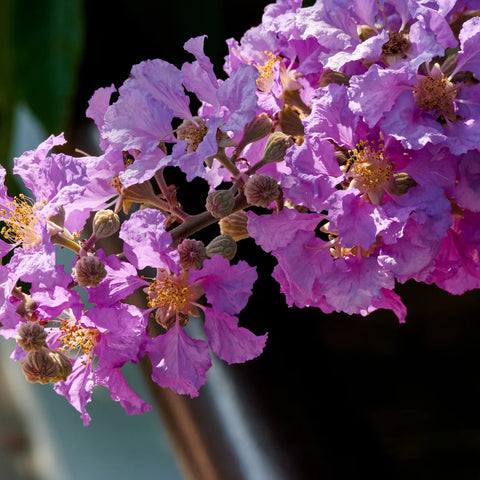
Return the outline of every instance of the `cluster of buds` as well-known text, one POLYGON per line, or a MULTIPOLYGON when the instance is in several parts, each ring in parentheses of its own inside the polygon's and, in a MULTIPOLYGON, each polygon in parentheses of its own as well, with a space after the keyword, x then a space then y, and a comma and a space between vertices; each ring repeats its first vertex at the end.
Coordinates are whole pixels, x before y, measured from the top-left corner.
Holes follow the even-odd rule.
POLYGON ((47 333, 42 325, 37 322, 27 321, 21 325, 18 330, 16 339, 19 346, 27 353, 22 363, 22 369, 26 379, 32 383, 38 382, 44 384, 51 383, 55 383, 66 380, 72 371, 72 364, 66 355, 59 351, 53 350, 46 346, 47 333))

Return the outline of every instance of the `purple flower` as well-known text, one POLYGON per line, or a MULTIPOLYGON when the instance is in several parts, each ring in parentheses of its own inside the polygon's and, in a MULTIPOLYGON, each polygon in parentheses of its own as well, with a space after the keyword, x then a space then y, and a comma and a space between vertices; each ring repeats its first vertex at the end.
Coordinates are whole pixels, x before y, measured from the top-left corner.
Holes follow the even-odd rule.
POLYGON ((480 288, 480 219, 479 214, 465 210, 460 216, 456 216, 453 224, 448 233, 443 239, 437 255, 434 261, 434 267, 423 280, 427 283, 433 283, 450 293, 459 295, 471 289, 480 288))
POLYGON ((73 370, 66 380, 55 384, 55 391, 64 396, 80 413, 85 425, 89 425, 90 417, 86 410, 86 405, 91 399, 91 394, 94 386, 102 385, 110 391, 112 399, 119 402, 125 409, 127 414, 141 414, 151 408, 129 387, 119 369, 128 361, 138 362, 144 354, 143 348, 146 340, 146 318, 144 313, 135 306, 117 303, 114 307, 95 307, 87 311, 78 321, 72 316, 57 321, 58 329, 55 336, 56 344, 66 351, 78 349, 80 355, 72 362, 73 370))
POLYGON ((97 287, 86 287, 90 302, 102 306, 112 306, 125 298, 139 288, 145 285, 145 281, 139 278, 136 268, 130 263, 119 259, 117 255, 112 255, 106 256, 102 250, 96 250, 96 256, 101 259, 107 272, 106 276, 97 287))
POLYGON ((71 231, 82 229, 90 212, 88 208, 78 209, 78 203, 85 190, 88 179, 85 165, 81 159, 62 154, 47 154, 54 147, 65 143, 63 135, 56 137, 52 135, 34 150, 26 152, 19 157, 14 159, 13 173, 20 175, 26 187, 32 191, 37 203, 37 207, 44 216, 56 215, 61 206, 65 211, 65 227, 71 231), (76 205, 76 210, 73 215, 72 205, 76 205), (45 206, 43 202, 48 202, 45 206))
POLYGON ((179 271, 178 262, 179 257, 178 252, 169 248, 172 241, 171 236, 165 229, 164 224, 165 218, 162 213, 157 210, 151 209, 144 209, 133 213, 128 220, 123 223, 120 232, 120 237, 124 242, 124 254, 134 267, 140 270, 146 267, 160 268, 167 269, 176 273, 179 271))
POLYGON ((221 358, 229 363, 244 362, 259 355, 262 351, 266 340, 266 335, 258 336, 242 327, 237 326, 238 320, 237 315, 247 303, 256 275, 255 271, 244 262, 231 266, 228 261, 217 255, 205 262, 201 270, 190 271, 189 276, 184 271, 178 276, 166 272, 157 277, 149 288, 149 305, 156 310, 157 322, 160 318, 167 329, 165 334, 151 339, 147 349, 154 365, 153 378, 159 385, 171 388, 178 393, 188 394, 193 397, 198 395, 198 390, 206 380, 205 374, 211 365, 208 345, 221 358), (191 339, 181 328, 188 320, 188 314, 200 316, 200 310, 205 311, 205 331, 208 341, 191 339), (210 306, 204 306, 198 303, 198 298, 204 293, 210 306))
POLYGON ((206 380, 206 373, 211 365, 210 354, 206 342, 190 338, 181 327, 177 321, 174 326, 164 334, 151 339, 146 350, 150 357, 153 368, 152 379, 159 385, 165 388, 170 388, 177 393, 190 395, 192 398, 198 396, 198 391, 206 380))
POLYGON ((385 132, 400 140, 405 148, 420 149, 429 143, 436 144, 445 143, 453 154, 458 155, 476 147, 480 141, 478 124, 480 112, 479 104, 480 90, 479 85, 455 81, 455 73, 469 68, 476 71, 479 57, 475 39, 480 28, 480 22, 471 20, 464 23, 460 36, 460 51, 457 58, 458 62, 456 69, 450 75, 446 76, 439 65, 427 66, 427 75, 417 70, 418 63, 413 70, 408 63, 397 69, 382 69, 374 64, 364 75, 352 77, 351 81, 350 106, 357 113, 361 113, 370 128, 380 121, 381 127, 385 132))

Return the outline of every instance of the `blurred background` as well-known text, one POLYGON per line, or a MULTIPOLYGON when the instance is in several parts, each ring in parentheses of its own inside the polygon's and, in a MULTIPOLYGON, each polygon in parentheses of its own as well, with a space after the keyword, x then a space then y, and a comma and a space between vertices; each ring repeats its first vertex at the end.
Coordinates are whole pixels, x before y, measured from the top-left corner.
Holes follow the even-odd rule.
MULTIPOLYGON (((287 308, 271 275, 274 262, 248 239, 239 245, 239 256, 260 267, 253 297, 241 316, 241 324, 257 334, 270 333, 264 355, 245 364, 226 367, 222 361, 216 361, 198 398, 191 400, 160 389, 148 382, 148 365, 125 366, 125 374, 141 396, 154 405, 153 411, 140 417, 128 417, 104 390, 96 390, 89 408, 93 424, 85 429, 76 411, 47 386, 26 384, 18 365, 8 360, 13 344, 1 342, 0 451, 0 480, 140 479, 261 480, 346 479, 363 474, 381 479, 480 478, 480 369, 480 293, 452 296, 432 286, 409 283, 397 287, 408 309, 407 323, 400 326, 392 313, 379 311, 365 318, 287 308)), ((46 136, 64 131, 70 147, 97 154, 94 124, 84 116, 88 101, 96 89, 114 84, 119 87, 129 74, 132 65, 148 58, 161 58, 178 66, 191 59, 182 46, 192 36, 208 34, 205 49, 221 78, 227 37, 241 38, 246 29, 260 22, 266 0, 183 2, 87 0, 1 0, 0 5, 0 162, 8 168, 13 157, 38 145, 46 136)), ((180 203, 195 209, 206 188, 201 180, 179 191, 180 203)), ((191 335, 201 336, 201 326, 189 325, 191 335)), ((18 186, 9 178, 11 194, 18 186)))

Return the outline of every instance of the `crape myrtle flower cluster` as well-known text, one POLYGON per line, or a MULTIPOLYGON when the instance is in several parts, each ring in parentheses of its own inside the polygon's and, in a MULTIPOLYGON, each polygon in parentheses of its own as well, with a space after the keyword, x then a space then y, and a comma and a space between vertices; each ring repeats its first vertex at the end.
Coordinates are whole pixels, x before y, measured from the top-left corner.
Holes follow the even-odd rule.
POLYGON ((237 258, 237 244, 248 237, 277 260, 273 274, 288 305, 364 315, 378 309, 389 309, 404 323, 407 311, 393 287, 410 279, 435 285, 456 295, 480 286, 480 16, 473 0, 419 0, 322 0, 307 8, 298 0, 280 0, 266 8, 261 24, 247 31, 240 41, 229 39, 223 79, 218 78, 204 50, 205 35, 191 39, 183 46, 193 59, 179 67, 158 59, 140 62, 121 86, 102 87, 93 94, 86 112, 98 128, 102 155, 74 157, 54 151, 65 142, 63 135, 51 136, 35 149, 15 159, 13 173, 19 175, 31 193, 11 198, 3 185, 0 191, 1 255, 7 256, 0 269, 0 333, 18 342, 12 358, 20 362, 26 377, 31 382, 51 383, 80 412, 85 424, 91 421, 86 409, 95 385, 105 386, 130 415, 141 413, 151 408, 127 385, 120 367, 149 355, 156 384, 196 397, 211 365, 210 350, 228 363, 243 362, 262 354, 268 334, 257 335, 238 325, 238 316, 249 300, 257 276, 255 267, 237 258), (177 187, 166 181, 165 169, 181 169, 188 182, 200 177, 208 183, 208 197, 200 199, 206 210, 194 215, 184 210, 177 200, 177 187), (202 321, 206 340, 190 337, 185 329, 188 322, 202 321), (218 235, 205 244, 194 236, 211 224, 218 224, 218 235), (60 248, 73 250, 71 272, 55 260, 60 248), (96 242, 111 235, 119 239, 116 253, 105 252, 96 242), (131 301, 133 292, 142 292, 144 303, 131 301), (194 95, 201 105, 196 112, 189 105, 194 95), (82 234, 89 218, 92 222, 91 235, 82 234), (83 290, 88 299, 88 308, 78 293, 83 290))

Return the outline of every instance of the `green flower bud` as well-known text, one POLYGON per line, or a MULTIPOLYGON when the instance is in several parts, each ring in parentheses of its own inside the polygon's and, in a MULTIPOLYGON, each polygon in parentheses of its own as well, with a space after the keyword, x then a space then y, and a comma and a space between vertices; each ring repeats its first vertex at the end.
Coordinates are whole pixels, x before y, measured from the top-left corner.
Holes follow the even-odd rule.
POLYGON ((93 233, 96 239, 106 238, 114 234, 119 230, 120 226, 120 220, 118 215, 111 210, 100 210, 96 212, 93 221, 93 233))
POLYGON ((233 259, 237 251, 237 245, 234 239, 229 235, 222 234, 213 239, 207 246, 206 249, 208 257, 212 257, 213 255, 218 254, 225 258, 229 260, 233 259))
POLYGON ((264 174, 255 174, 247 180, 244 189, 244 193, 247 200, 250 204, 266 208, 274 201, 281 198, 281 190, 276 180, 271 176, 264 174))
POLYGON ((97 287, 107 274, 104 263, 97 256, 90 255, 79 258, 73 270, 74 274, 79 285, 83 287, 97 287))
POLYGON ((182 268, 187 269, 192 268, 197 270, 201 269, 204 261, 207 257, 206 249, 202 241, 187 238, 182 241, 177 250, 178 250, 180 257, 179 263, 182 268))
POLYGON ((45 344, 47 333, 42 325, 37 322, 31 321, 23 322, 17 333, 16 340, 19 346, 25 351, 40 351, 45 344))
POLYGON ((248 218, 245 212, 242 210, 233 213, 223 218, 219 221, 219 225, 221 234, 229 235, 236 241, 237 241, 251 237, 250 236, 247 229, 248 218))
POLYGON ((267 113, 263 112, 261 114, 255 117, 252 121, 245 125, 242 139, 240 143, 243 147, 244 146, 250 143, 253 143, 267 136, 271 132, 273 125, 273 121, 267 113))
POLYGON ((287 150, 294 142, 291 136, 286 134, 282 132, 273 132, 268 139, 265 146, 263 156, 261 160, 262 164, 271 163, 275 163, 283 161, 285 154, 287 150))
POLYGON ((213 217, 217 218, 221 218, 230 214, 234 208, 235 202, 234 196, 232 192, 228 190, 219 190, 211 193, 207 196, 206 205, 207 209, 213 217))

